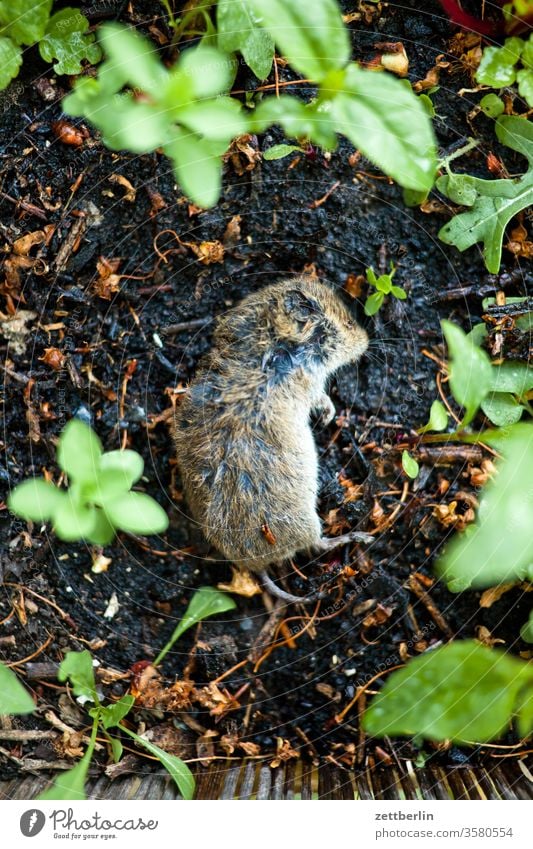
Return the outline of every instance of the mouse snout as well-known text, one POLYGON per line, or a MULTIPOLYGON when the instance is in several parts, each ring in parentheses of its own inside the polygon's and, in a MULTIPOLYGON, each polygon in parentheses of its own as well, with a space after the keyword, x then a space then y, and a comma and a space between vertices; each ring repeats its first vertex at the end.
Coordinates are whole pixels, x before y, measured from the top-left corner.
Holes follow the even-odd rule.
POLYGON ((351 350, 352 354, 351 359, 357 359, 362 356, 368 347, 369 341, 367 332, 362 328, 354 318, 348 316, 343 328, 346 347, 351 350))

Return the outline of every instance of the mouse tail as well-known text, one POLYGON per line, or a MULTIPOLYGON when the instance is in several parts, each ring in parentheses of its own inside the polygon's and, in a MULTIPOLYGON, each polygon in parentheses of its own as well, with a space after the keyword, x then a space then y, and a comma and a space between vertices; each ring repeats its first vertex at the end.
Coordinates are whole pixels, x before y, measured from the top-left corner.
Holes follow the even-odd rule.
POLYGON ((288 603, 301 603, 306 604, 316 600, 321 596, 318 594, 313 594, 306 596, 297 596, 289 593, 278 587, 270 577, 268 573, 264 570, 259 573, 260 580, 265 590, 271 595, 288 603))

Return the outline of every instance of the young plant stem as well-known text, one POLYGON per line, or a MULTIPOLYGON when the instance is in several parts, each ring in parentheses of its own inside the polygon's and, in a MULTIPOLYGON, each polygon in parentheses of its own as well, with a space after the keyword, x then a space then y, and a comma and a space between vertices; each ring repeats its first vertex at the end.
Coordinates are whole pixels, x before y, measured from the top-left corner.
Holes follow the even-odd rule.
POLYGON ((442 158, 438 163, 438 168, 444 167, 449 174, 449 163, 454 160, 462 156, 479 145, 479 141, 470 137, 467 143, 449 155, 442 158))
POLYGON ((160 0, 161 5, 165 7, 169 20, 169 24, 171 28, 175 30, 177 26, 177 22, 172 11, 169 0, 160 0))

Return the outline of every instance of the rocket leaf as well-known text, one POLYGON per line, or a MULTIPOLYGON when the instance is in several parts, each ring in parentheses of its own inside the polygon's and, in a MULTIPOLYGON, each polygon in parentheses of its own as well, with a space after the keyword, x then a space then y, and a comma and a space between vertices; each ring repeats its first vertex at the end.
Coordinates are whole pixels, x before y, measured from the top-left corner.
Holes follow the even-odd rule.
POLYGON ((501 143, 525 156, 529 165, 527 172, 517 178, 490 180, 450 172, 436 181, 437 188, 448 197, 457 202, 460 196, 463 205, 472 208, 455 216, 439 231, 439 237, 443 242, 456 246, 461 252, 481 241, 484 245, 483 252, 486 267, 492 273, 497 273, 500 266, 502 245, 505 229, 511 218, 533 203, 533 126, 525 119, 513 116, 501 116, 496 123, 496 134, 501 143))

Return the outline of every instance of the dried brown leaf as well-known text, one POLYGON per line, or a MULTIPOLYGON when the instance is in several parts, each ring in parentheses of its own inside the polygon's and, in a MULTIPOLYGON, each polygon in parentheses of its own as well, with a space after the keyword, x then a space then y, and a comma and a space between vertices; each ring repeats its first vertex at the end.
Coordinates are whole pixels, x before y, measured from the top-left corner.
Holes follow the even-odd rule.
POLYGON ((261 588, 256 580, 248 570, 244 569, 239 569, 232 567, 232 581, 228 584, 220 583, 216 586, 221 590, 249 598, 262 592, 261 588))
POLYGON ((130 202, 134 202, 136 199, 136 190, 130 181, 126 177, 121 174, 116 173, 112 173, 108 178, 109 182, 121 185, 126 191, 123 196, 123 200, 130 202))

